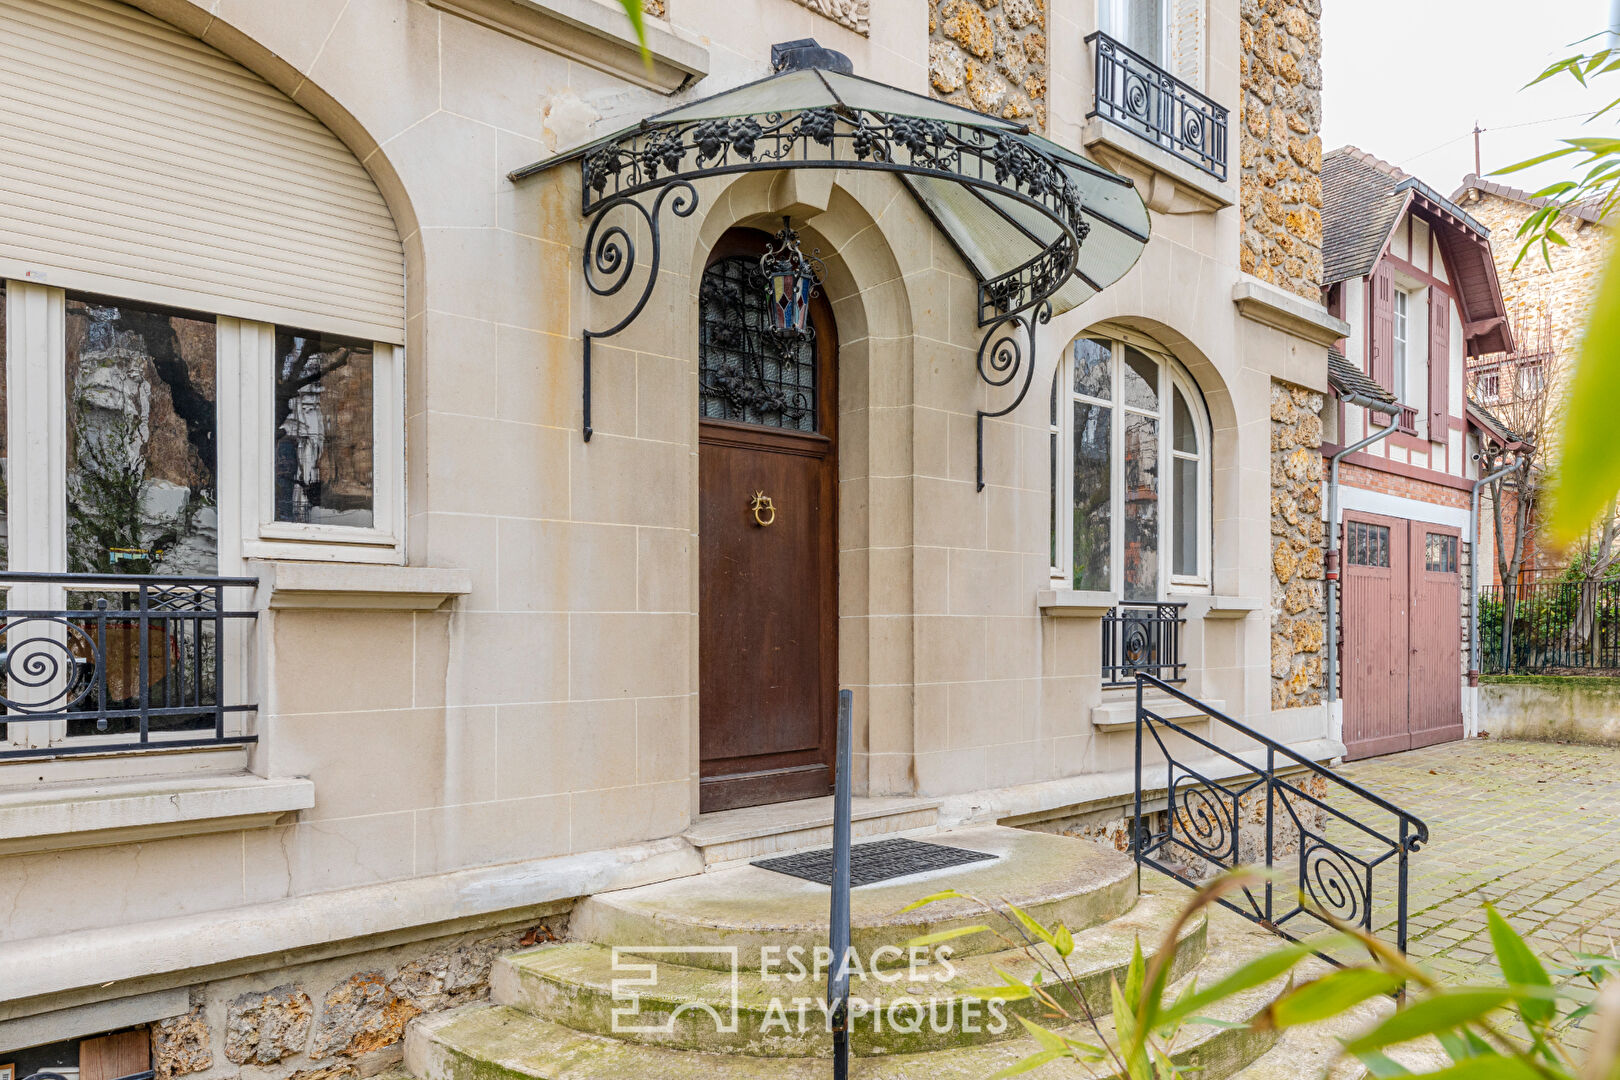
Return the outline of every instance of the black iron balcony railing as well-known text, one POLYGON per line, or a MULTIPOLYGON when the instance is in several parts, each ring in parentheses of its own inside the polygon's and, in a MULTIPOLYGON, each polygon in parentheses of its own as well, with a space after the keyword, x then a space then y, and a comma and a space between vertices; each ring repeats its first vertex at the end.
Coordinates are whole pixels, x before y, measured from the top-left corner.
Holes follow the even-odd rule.
POLYGON ((256 705, 230 701, 235 656, 256 611, 230 608, 226 592, 253 588, 256 578, 0 573, 0 586, 6 597, 0 621, 0 759, 110 752, 141 749, 253 743, 257 736, 246 733, 237 715, 255 712, 256 705))
POLYGON ((1181 630, 1185 623, 1185 602, 1160 602, 1138 603, 1125 602, 1118 605, 1104 616, 1102 644, 1103 654, 1102 671, 1104 688, 1133 685, 1138 674, 1146 674, 1168 682, 1183 682, 1186 665, 1181 656, 1181 630))
POLYGON ((1096 32, 1084 39, 1093 49, 1095 82, 1094 103, 1087 117, 1101 117, 1143 137, 1178 158, 1225 182, 1227 176, 1228 110, 1106 34, 1096 32))
POLYGON ((1286 746, 1146 674, 1137 680, 1134 853, 1138 864, 1151 867, 1195 889, 1219 871, 1260 865, 1275 873, 1262 884, 1219 900, 1224 906, 1282 936, 1298 941, 1327 929, 1332 919, 1391 937, 1403 953, 1408 941, 1410 856, 1430 839, 1422 819, 1286 746), (1150 690, 1197 710, 1201 717, 1173 721, 1157 714, 1144 692, 1150 690), (1147 817, 1147 786, 1164 791, 1165 807, 1157 824, 1147 817))

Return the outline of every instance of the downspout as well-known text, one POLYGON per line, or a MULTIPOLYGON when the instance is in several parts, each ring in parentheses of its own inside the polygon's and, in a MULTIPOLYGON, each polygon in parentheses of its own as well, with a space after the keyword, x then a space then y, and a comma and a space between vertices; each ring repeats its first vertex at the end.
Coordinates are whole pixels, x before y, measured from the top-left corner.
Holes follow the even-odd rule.
POLYGON ((1480 636, 1478 631, 1480 558, 1479 517, 1480 493, 1483 486, 1520 468, 1522 463, 1516 456, 1513 461, 1487 476, 1481 478, 1473 484, 1471 498, 1470 537, 1471 542, 1470 605, 1470 661, 1468 673, 1468 687, 1477 687, 1480 673, 1480 636))
POLYGON ((1326 559, 1325 575, 1327 588, 1326 605, 1326 698, 1331 711, 1338 700, 1338 679, 1337 588, 1340 550, 1338 520, 1339 482, 1339 465, 1342 458, 1394 433, 1398 429, 1394 419, 1401 407, 1361 394, 1352 394, 1341 398, 1345 404, 1356 405, 1385 414, 1390 420, 1382 429, 1342 449, 1331 458, 1328 491, 1328 521, 1329 543, 1326 559))

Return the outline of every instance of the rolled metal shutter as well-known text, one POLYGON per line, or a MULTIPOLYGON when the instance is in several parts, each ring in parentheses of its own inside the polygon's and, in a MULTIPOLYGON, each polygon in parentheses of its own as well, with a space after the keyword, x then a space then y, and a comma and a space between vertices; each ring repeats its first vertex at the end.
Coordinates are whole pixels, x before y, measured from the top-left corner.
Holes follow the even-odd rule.
POLYGON ((404 320, 403 251, 392 216, 370 176, 351 152, 320 122, 264 80, 198 39, 124 4, 100 0, 0 0, 0 275, 71 289, 402 344, 404 320))

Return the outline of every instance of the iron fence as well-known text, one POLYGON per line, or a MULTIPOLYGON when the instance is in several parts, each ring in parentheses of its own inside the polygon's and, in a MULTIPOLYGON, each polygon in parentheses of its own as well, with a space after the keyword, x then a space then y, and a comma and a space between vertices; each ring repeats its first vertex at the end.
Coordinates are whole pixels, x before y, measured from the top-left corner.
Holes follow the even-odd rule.
POLYGON ((1480 667, 1483 672, 1522 674, 1565 671, 1620 671, 1620 579, 1576 580, 1544 578, 1503 586, 1481 586, 1479 600, 1480 667))
POLYGON ((1087 117, 1101 117, 1150 140, 1165 151, 1223 181, 1227 178, 1228 110, 1111 37, 1097 31, 1084 40, 1093 47, 1095 86, 1093 106, 1087 117))
POLYGON ((1131 686, 1140 672, 1170 682, 1183 682, 1186 665, 1181 656, 1181 632, 1186 620, 1184 616, 1185 602, 1157 602, 1135 603, 1126 602, 1118 605, 1104 616, 1102 640, 1102 672, 1105 687, 1131 686))
POLYGON ((1393 931, 1396 946, 1405 952, 1408 932, 1409 856, 1429 840, 1429 829, 1421 819, 1327 768, 1149 675, 1137 676, 1135 821, 1131 848, 1139 865, 1151 867, 1195 889, 1214 873, 1243 866, 1263 866, 1274 873, 1265 882, 1219 902, 1248 919, 1293 941, 1327 929, 1323 914, 1373 933, 1393 931), (1145 814, 1147 770, 1161 767, 1145 757, 1155 749, 1162 758, 1165 810, 1151 822, 1145 814), (1172 721, 1155 713, 1143 696, 1150 687, 1198 710, 1202 717, 1172 721))
POLYGON ((256 618, 254 610, 231 609, 226 592, 256 586, 254 578, 0 573, 0 586, 6 598, 0 621, 0 759, 255 742, 257 737, 241 730, 237 716, 255 711, 256 705, 232 701, 228 656, 239 643, 232 629, 256 618))

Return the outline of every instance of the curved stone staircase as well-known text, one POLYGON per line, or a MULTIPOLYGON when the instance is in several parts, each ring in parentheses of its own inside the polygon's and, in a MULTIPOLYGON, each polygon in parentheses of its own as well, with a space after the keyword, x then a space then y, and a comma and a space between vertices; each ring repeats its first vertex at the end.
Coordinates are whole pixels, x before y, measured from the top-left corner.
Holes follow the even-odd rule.
MULTIPOLYGON (((575 911, 569 942, 504 956, 491 974, 492 1001, 418 1019, 406 1035, 406 1065, 419 1080, 724 1080, 759 1077, 824 1080, 830 1073, 824 978, 796 977, 794 947, 807 965, 827 941, 828 888, 745 865, 587 899, 575 911)), ((904 906, 944 888, 1016 904, 1045 925, 1065 924, 1076 937, 1071 963, 1084 998, 1106 1017, 1110 979, 1121 978, 1139 939, 1146 954, 1170 947, 1177 991, 1195 979, 1203 986, 1280 943, 1277 938, 1224 911, 1195 920, 1167 947, 1163 938, 1191 894, 1169 883, 1162 894, 1139 894, 1133 859, 1089 841, 993 826, 938 833, 928 840, 998 855, 997 859, 856 888, 852 895, 852 941, 863 970, 852 979, 852 996, 879 1006, 852 1019, 853 1075, 858 1080, 983 1080, 1037 1049, 1012 1014, 1038 1015, 1027 1002, 998 1003, 999 1010, 963 991, 1002 982, 997 970, 1031 976, 1035 963, 988 932, 952 940, 949 958, 903 953, 909 938, 994 919, 968 901, 942 901, 902 915, 904 906), (909 998, 927 1002, 927 1010, 895 1001, 909 998)), ((1201 1079, 1306 1080, 1324 1075, 1336 1049, 1333 1029, 1291 1033, 1283 1039, 1246 1026, 1290 985, 1282 977, 1211 1008, 1207 1018, 1224 1023, 1188 1025, 1172 1052, 1201 1079)), ((1030 1075, 1068 1078, 1106 1074, 1055 1061, 1030 1075)), ((1363 1024, 1389 1005, 1381 1001, 1344 1020, 1344 1030, 1363 1024)), ((1358 1064, 1339 1062, 1333 1080, 1363 1076, 1358 1064)))

